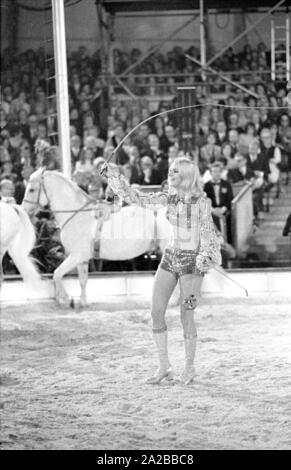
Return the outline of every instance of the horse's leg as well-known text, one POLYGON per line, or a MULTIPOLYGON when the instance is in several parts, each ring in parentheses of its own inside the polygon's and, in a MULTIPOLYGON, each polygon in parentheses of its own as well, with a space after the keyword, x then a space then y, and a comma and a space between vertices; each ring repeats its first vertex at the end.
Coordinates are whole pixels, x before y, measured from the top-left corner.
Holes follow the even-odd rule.
POLYGON ((74 254, 70 254, 56 270, 54 271, 53 278, 55 285, 56 301, 61 304, 68 306, 70 302, 69 297, 63 285, 62 280, 63 276, 70 271, 76 267, 80 262, 79 256, 77 256, 74 254))
POLYGON ((81 290, 80 305, 83 307, 85 307, 87 303, 86 294, 86 289, 88 278, 88 262, 83 262, 77 266, 81 290))

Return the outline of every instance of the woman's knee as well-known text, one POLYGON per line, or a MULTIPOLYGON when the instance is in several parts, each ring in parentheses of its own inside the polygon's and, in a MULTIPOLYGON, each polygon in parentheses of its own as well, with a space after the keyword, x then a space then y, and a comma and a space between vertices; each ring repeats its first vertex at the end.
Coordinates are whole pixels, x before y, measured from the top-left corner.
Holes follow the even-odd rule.
POLYGON ((181 298, 181 322, 183 326, 184 329, 192 329, 195 327, 194 316, 194 312, 198 304, 198 299, 196 295, 192 294, 189 295, 181 298))
POLYGON ((181 302, 181 307, 186 311, 194 311, 196 308, 198 304, 198 297, 193 293, 190 294, 182 297, 181 302))

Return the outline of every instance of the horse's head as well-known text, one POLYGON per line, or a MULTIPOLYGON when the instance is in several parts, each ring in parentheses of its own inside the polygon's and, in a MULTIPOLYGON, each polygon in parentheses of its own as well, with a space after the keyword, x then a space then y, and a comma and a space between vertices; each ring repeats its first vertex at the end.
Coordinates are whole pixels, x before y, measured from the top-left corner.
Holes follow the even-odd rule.
POLYGON ((49 204, 48 198, 45 186, 44 179, 45 172, 43 168, 34 172, 30 177, 28 183, 26 187, 24 198, 22 204, 23 207, 28 214, 34 214, 38 208, 49 204))

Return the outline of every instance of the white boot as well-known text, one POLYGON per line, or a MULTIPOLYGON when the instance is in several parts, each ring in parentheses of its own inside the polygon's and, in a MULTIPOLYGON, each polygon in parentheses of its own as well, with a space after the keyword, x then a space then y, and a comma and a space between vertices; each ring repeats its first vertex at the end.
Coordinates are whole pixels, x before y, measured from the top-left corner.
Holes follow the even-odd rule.
POLYGON ((173 372, 168 358, 167 341, 167 330, 160 332, 153 332, 153 334, 156 344, 158 352, 160 365, 155 375, 151 377, 147 380, 147 383, 156 384, 160 383, 163 379, 172 380, 173 378, 173 372))
POLYGON ((190 334, 188 335, 184 335, 185 357, 185 368, 183 372, 180 377, 180 381, 186 385, 190 383, 194 380, 195 372, 194 365, 194 361, 196 349, 196 344, 197 338, 196 334, 190 334))

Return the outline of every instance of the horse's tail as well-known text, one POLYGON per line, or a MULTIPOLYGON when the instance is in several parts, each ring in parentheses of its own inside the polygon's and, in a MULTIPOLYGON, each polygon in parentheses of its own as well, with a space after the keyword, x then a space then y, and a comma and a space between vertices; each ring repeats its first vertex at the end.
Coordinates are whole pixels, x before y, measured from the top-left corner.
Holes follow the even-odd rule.
POLYGON ((21 275, 22 275, 24 282, 28 283, 30 284, 40 280, 40 275, 33 260, 29 255, 35 243, 36 238, 34 228, 27 214, 22 207, 16 205, 16 209, 20 219, 21 224, 21 228, 14 238, 9 247, 8 251, 21 275))

